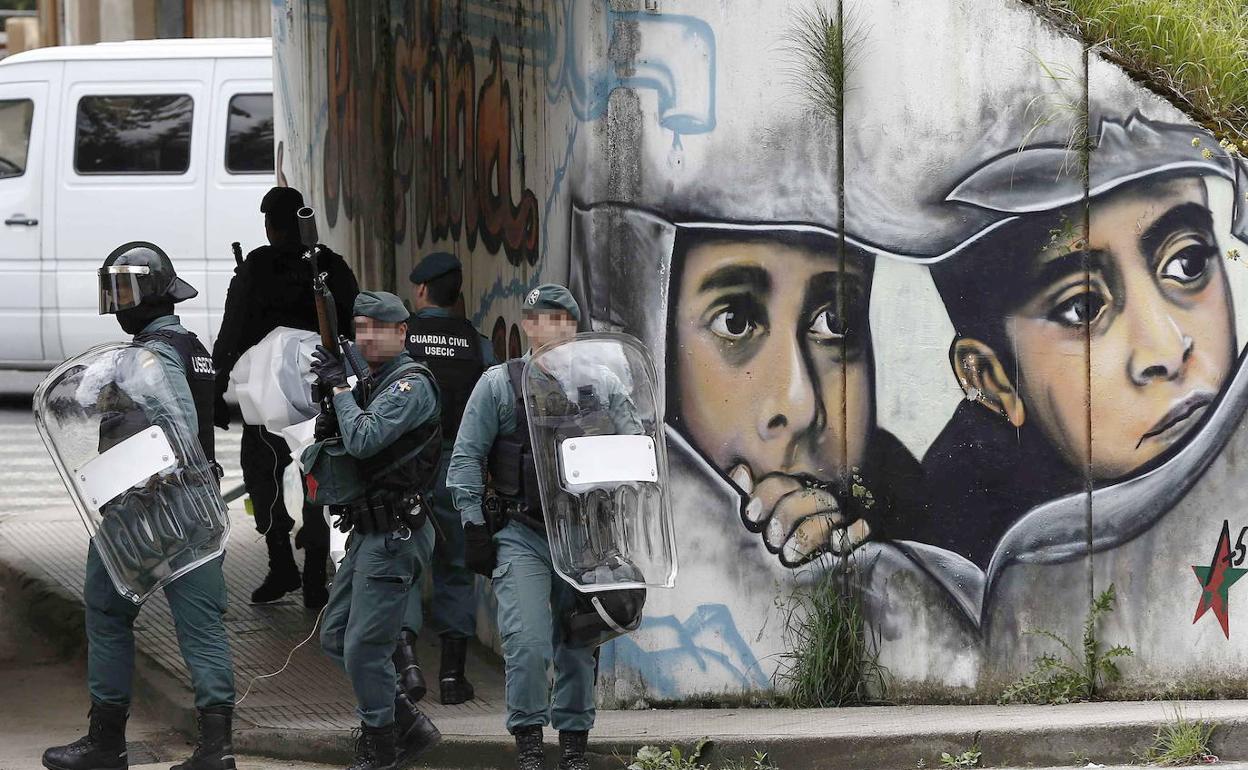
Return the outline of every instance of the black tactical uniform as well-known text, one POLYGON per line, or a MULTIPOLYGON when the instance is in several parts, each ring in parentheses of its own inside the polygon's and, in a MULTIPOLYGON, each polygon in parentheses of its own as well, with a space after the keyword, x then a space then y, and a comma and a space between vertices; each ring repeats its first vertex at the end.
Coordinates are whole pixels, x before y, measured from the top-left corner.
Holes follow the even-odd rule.
MULTIPOLYGON (((241 355, 279 326, 314 331, 318 329, 310 263, 302 258, 304 250, 299 243, 295 213, 303 204, 302 196, 291 188, 275 188, 266 195, 261 207, 272 244, 251 251, 230 282, 222 324, 212 355, 217 374, 216 390, 218 399, 225 393, 232 369, 241 355)), ((269 573, 251 597, 255 603, 272 602, 300 587, 300 577, 288 537, 295 523, 283 502, 281 492, 283 471, 290 461, 288 443, 260 426, 244 425, 240 459, 244 480, 253 508, 257 530, 265 535, 269 556, 269 573)), ((325 566, 329 548, 329 531, 320 507, 304 505, 300 544, 305 550, 303 585, 305 606, 318 609, 326 603, 325 566)), ((335 299, 338 312, 338 328, 346 333, 351 327, 351 307, 359 288, 353 272, 340 256, 322 246, 317 262, 335 299)), ((225 428, 229 418, 221 400, 217 402, 217 423, 225 428)))

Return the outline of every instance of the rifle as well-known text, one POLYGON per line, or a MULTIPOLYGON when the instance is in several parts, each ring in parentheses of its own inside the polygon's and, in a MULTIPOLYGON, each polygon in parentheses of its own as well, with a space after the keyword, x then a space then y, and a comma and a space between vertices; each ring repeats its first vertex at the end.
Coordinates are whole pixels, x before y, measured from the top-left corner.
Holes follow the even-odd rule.
MULTIPOLYGON (((344 361, 349 369, 361 380, 368 384, 371 380, 367 366, 362 361, 348 338, 340 334, 337 324, 337 312, 334 297, 326 282, 327 273, 320 271, 318 261, 321 250, 313 208, 303 207, 296 212, 301 242, 305 249, 303 258, 310 262, 313 278, 313 292, 322 346, 344 361)), ((318 393, 323 413, 333 415, 332 393, 318 393)))
POLYGON ((240 242, 233 242, 231 246, 234 259, 236 263, 236 266, 241 266, 243 262, 243 256, 240 242))

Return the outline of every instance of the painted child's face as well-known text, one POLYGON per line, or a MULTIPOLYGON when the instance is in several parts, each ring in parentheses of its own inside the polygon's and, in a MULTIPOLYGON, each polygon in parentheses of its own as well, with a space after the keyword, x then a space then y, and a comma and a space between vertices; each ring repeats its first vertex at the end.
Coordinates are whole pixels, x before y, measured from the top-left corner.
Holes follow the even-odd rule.
MULTIPOLYGON (((808 487, 826 487, 804 497, 803 517, 837 513, 838 504, 825 485, 862 462, 873 418, 870 341, 867 319, 869 278, 861 258, 848 258, 842 272, 835 254, 787 243, 755 240, 740 242, 710 242, 693 246, 686 252, 675 313, 676 367, 681 419, 691 438, 720 470, 737 480, 744 474, 749 486, 774 474, 782 474, 808 487), (838 293, 844 291, 844 307, 838 311, 838 293)), ((782 526, 795 526, 791 516, 782 526)))
POLYGON ((1088 390, 1084 367, 1090 350, 1091 474, 1096 479, 1118 478, 1133 472, 1187 436, 1211 403, 1230 372, 1236 348, 1232 303, 1203 182, 1193 178, 1133 186, 1096 200, 1092 208, 1088 244, 1061 240, 1043 251, 1027 278, 1035 287, 1007 324, 1014 343, 1019 392, 1027 414, 1074 467, 1082 467, 1088 460, 1088 390))

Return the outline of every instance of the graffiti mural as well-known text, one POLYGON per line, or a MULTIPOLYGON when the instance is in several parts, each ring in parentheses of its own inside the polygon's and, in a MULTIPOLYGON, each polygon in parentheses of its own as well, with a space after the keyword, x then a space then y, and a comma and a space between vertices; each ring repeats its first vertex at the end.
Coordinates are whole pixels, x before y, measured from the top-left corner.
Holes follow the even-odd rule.
POLYGON ((395 197, 401 204, 395 218, 395 239, 401 243, 410 233, 419 247, 429 237, 436 241, 461 240, 472 250, 479 237, 490 254, 503 250, 512 265, 538 262, 538 206, 534 192, 525 185, 525 167, 511 158, 518 139, 510 80, 503 71, 502 50, 497 36, 490 40, 487 69, 480 77, 476 70, 478 57, 470 40, 458 34, 445 35, 436 3, 407 4, 406 15, 395 32, 397 132, 395 154, 397 170, 395 197), (511 199, 516 186, 520 189, 518 200, 511 199), (519 174, 518 185, 513 185, 512 172, 519 174), (445 54, 440 46, 446 38, 445 54))
MULTIPOLYGON (((895 105, 881 107, 879 96, 849 103, 860 110, 842 138, 795 105, 777 111, 775 94, 721 75, 738 114, 722 116, 705 140, 685 141, 683 161, 698 173, 675 167, 653 134, 638 140, 649 163, 636 193, 623 200, 581 199, 574 208, 571 277, 597 328, 628 330, 644 338, 666 363, 667 415, 685 484, 718 492, 720 510, 690 512, 685 526, 699 550, 682 549, 682 561, 728 585, 720 594, 681 585, 703 603, 718 597, 771 673, 784 646, 770 601, 835 565, 839 556, 853 551, 866 577, 869 608, 894 675, 903 683, 984 698, 1027 667, 1037 648, 1025 631, 1043 626, 1075 638, 1094 585, 1117 584, 1125 623, 1157 603, 1132 580, 1089 579, 1101 565, 1139 558, 1169 527, 1188 528, 1176 511, 1237 423, 1217 420, 1217 409, 1236 416, 1232 381, 1241 361, 1248 282, 1235 258, 1245 237, 1245 166, 1237 154, 1099 61, 1089 84, 1051 76, 1081 70, 1081 50, 1031 18, 1029 44, 1000 82, 958 84, 982 89, 980 107, 965 99, 935 110, 936 156, 908 164, 905 153, 929 153, 918 126, 895 141, 896 124, 923 98, 909 85, 895 105), (1086 104, 1087 151, 1081 153, 1070 121, 1036 117, 1038 102, 1086 104), (846 142, 846 233, 836 231, 837 169, 827 147, 846 142), (700 562, 703 545, 735 563, 728 571, 700 562), (1053 597, 1026 594, 1035 580, 1056 587, 1053 597), (736 521, 736 533, 710 539, 705 533, 736 521), (1020 103, 1005 96, 1020 89, 1044 96, 1020 103), (897 167, 919 171, 899 183, 897 167)), ((1242 573, 1229 540, 1212 532, 1192 560, 1171 564, 1171 583, 1189 588, 1167 624, 1213 614, 1218 635, 1227 635, 1228 590, 1242 573)), ((1158 677, 1161 630, 1143 622, 1125 632, 1142 648, 1140 682, 1158 677)), ((877 38, 866 72, 900 55, 877 38)), ((634 674, 658 691, 650 664, 637 661, 634 674)), ((726 674, 719 685, 730 690, 755 686, 726 674)), ((878 4, 862 3, 874 18, 889 16, 878 4)), ((639 647, 665 647, 641 633, 639 647)), ((722 53, 726 28, 713 24, 722 53)))
MULTIPOLYGON (((325 138, 311 164, 347 220, 381 207, 400 273, 427 248, 447 248, 466 261, 465 308, 503 357, 524 351, 516 304, 537 282, 566 280, 582 304, 587 330, 624 330, 645 341, 661 364, 681 568, 677 589, 650 592, 643 628, 602 651, 600 692, 607 706, 769 690, 787 651, 785 601, 852 558, 897 698, 992 700, 1046 648, 1035 628, 1076 640, 1092 596, 1113 583, 1119 602, 1102 635, 1137 652, 1125 669, 1124 692, 1153 693, 1180 681, 1219 690, 1248 670, 1248 658, 1232 641, 1248 634, 1248 612, 1237 611, 1248 546, 1240 456, 1248 456, 1248 371, 1248 243, 1248 165, 1229 147, 1022 5, 986 10, 950 0, 929 2, 921 18, 886 0, 845 0, 846 13, 863 23, 839 121, 815 111, 787 53, 795 20, 815 0, 664 0, 656 13, 601 0, 520 0, 515 3, 399 1, 357 8, 389 8, 393 131, 375 123, 378 79, 365 68, 340 66, 367 11, 326 4, 325 138), (351 162, 354 146, 393 135, 391 177, 351 162)), ((296 179, 310 164, 290 153, 296 179)))

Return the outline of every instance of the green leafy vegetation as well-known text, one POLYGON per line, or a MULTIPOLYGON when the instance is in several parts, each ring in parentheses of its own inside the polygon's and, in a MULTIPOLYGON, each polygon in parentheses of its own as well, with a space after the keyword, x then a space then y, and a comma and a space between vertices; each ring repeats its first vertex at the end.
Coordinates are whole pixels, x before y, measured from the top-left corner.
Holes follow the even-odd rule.
POLYGON ((678 746, 674 745, 665 750, 654 746, 644 746, 639 749, 632 762, 626 766, 626 770, 710 770, 707 766, 700 762, 701 756, 709 741, 704 738, 698 742, 688 755, 678 746))
POLYGON ((883 700, 887 691, 886 669, 879 661, 879 639, 868 628, 860 594, 852 582, 840 573, 845 569, 853 570, 853 558, 844 560, 841 570, 826 572, 810 588, 797 587, 789 599, 785 624, 786 654, 776 676, 778 686, 784 691, 788 705, 799 708, 823 708, 866 704, 883 700))
POLYGON ((1248 140, 1248 4, 1240 0, 1027 0, 1073 28, 1089 44, 1159 92, 1176 101, 1221 138, 1234 140, 1242 144, 1248 140))
POLYGON ((956 755, 945 752, 941 754, 940 761, 942 768, 979 768, 983 752, 979 749, 978 732, 970 748, 956 755))
MULTIPOLYGON (((708 739, 702 738, 687 755, 679 746, 672 746, 664 750, 654 746, 643 746, 626 766, 626 770, 717 770, 716 766, 702 763, 703 755, 708 751, 711 744, 708 739)), ((731 761, 718 766, 718 770, 779 770, 769 759, 767 754, 757 750, 750 759, 743 761, 731 761)))
POLYGON ((1211 763, 1218 760, 1211 752, 1209 743, 1216 725, 1186 718, 1180 707, 1176 704, 1173 719, 1162 726, 1155 735, 1153 743, 1142 754, 1137 756, 1138 761, 1167 766, 1179 766, 1211 763))
POLYGON ((1134 655, 1130 648, 1118 645, 1105 649, 1097 634, 1097 626, 1101 618, 1112 611, 1116 596, 1114 586, 1110 586, 1093 601, 1084 625, 1081 650, 1077 650, 1069 643, 1050 631, 1044 630, 1028 632, 1055 641, 1062 648, 1063 656, 1047 653, 1036 658, 1033 669, 1006 689, 999 699, 1000 703, 1060 704, 1094 699, 1106 684, 1118 681, 1121 675, 1116 662, 1118 658, 1134 655))

